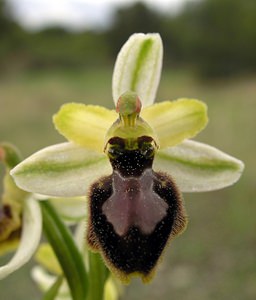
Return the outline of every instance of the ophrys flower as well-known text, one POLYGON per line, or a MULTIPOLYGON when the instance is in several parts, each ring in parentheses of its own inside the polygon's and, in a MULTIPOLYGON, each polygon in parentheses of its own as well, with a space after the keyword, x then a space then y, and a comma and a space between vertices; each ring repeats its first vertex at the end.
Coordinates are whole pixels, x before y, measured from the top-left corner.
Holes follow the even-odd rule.
POLYGON ((42 229, 42 222, 41 211, 38 202, 32 198, 30 194, 21 190, 14 184, 13 180, 9 174, 10 169, 14 167, 20 160, 18 152, 12 145, 5 143, 0 143, 0 164, 2 161, 5 167, 4 186, 3 185, 4 191, 0 198, 0 256, 8 252, 15 251, 14 255, 10 261, 4 265, 0 267, 0 279, 4 278, 28 262, 33 255, 40 241, 42 229))
POLYGON ((161 72, 162 56, 162 43, 158 34, 135 34, 125 44, 118 55, 113 76, 113 96, 118 113, 99 106, 87 105, 73 103, 64 105, 54 117, 55 126, 70 142, 48 147, 31 156, 14 169, 12 173, 18 186, 29 191, 54 196, 75 196, 88 195, 90 217, 88 235, 88 240, 93 249, 102 253, 110 269, 127 282, 131 274, 139 274, 145 282, 150 278, 157 262, 168 241, 184 229, 186 222, 180 191, 190 192, 215 190, 232 184, 238 180, 243 169, 242 162, 210 146, 189 140, 205 127, 207 120, 206 104, 194 99, 180 99, 176 101, 166 101, 152 105, 154 100, 161 72))

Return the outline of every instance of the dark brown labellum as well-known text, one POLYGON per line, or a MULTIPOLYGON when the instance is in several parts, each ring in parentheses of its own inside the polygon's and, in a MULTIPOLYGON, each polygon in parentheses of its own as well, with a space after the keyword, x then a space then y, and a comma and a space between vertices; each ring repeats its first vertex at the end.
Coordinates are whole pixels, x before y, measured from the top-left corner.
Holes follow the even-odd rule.
POLYGON ((152 138, 142 137, 138 142, 137 148, 133 150, 127 150, 123 139, 115 138, 110 143, 110 160, 113 167, 112 175, 101 179, 92 185, 89 195, 89 211, 90 215, 87 238, 88 242, 92 249, 101 252, 109 268, 124 282, 129 282, 130 276, 135 274, 141 276, 143 281, 149 281, 162 253, 168 242, 185 228, 187 220, 182 202, 181 195, 171 177, 163 173, 152 171, 152 165, 154 154, 154 147, 152 147, 152 138))

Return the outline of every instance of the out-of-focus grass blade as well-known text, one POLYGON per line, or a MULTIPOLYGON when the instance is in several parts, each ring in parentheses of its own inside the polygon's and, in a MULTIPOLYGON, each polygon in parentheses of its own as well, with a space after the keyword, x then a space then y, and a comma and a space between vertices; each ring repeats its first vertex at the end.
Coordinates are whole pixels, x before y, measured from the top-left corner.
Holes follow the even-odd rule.
POLYGON ((44 231, 48 240, 52 247, 62 268, 71 292, 73 300, 85 300, 87 295, 88 287, 88 280, 82 256, 77 248, 70 232, 64 224, 52 206, 48 201, 41 201, 40 203, 42 208, 43 220, 44 231))

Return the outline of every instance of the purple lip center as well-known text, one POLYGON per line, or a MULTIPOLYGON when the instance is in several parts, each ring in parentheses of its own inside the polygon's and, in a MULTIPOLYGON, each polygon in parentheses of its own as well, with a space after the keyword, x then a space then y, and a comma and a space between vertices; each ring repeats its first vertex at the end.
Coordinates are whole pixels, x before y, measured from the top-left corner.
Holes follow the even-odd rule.
POLYGON ((109 223, 113 225, 115 232, 120 236, 124 236, 131 227, 138 227, 143 234, 147 235, 153 232, 156 226, 167 214, 168 204, 153 190, 154 175, 152 169, 148 168, 140 176, 134 177, 124 177, 117 171, 114 170, 112 180, 113 193, 109 199, 103 204, 102 211, 109 223))

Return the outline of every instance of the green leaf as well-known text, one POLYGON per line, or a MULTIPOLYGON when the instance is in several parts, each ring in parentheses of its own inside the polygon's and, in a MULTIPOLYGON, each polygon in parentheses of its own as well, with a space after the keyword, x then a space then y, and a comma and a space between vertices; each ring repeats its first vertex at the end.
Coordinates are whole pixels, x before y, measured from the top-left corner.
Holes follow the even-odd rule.
POLYGON ((54 300, 58 294, 58 292, 60 288, 63 281, 63 276, 61 275, 59 276, 58 276, 56 280, 52 286, 50 288, 44 295, 42 300, 54 300))
POLYGON ((138 95, 142 102, 143 107, 151 105, 154 101, 156 94, 161 74, 163 53, 162 41, 160 35, 155 33, 149 34, 136 33, 131 36, 121 49, 117 57, 113 73, 112 86, 113 99, 116 104, 120 95, 127 91, 133 91, 138 95))
POLYGON ((153 169, 156 171, 162 171, 168 173, 173 177, 181 191, 186 192, 199 192, 215 190, 223 188, 233 184, 239 179, 244 168, 243 162, 211 146, 201 143, 187 140, 180 144, 179 145, 158 151, 154 162, 153 169))
POLYGON ((21 163, 12 170, 11 173, 17 185, 24 190, 45 195, 64 197, 84 196, 87 194, 88 188, 99 177, 111 174, 111 166, 105 154, 86 149, 71 143, 63 143, 48 147, 39 151, 28 158, 21 163))
POLYGON ((88 280, 84 264, 83 259, 78 249, 70 232, 61 220, 53 208, 47 200, 40 202, 42 210, 43 216, 43 220, 44 230, 47 238, 52 247, 61 266, 68 283, 73 299, 74 300, 85 300, 87 295, 88 287, 88 280))
POLYGON ((104 147, 105 135, 108 129, 118 117, 117 113, 115 111, 109 110, 101 106, 87 105, 76 103, 69 103, 62 106, 58 113, 53 118, 55 126, 59 133, 66 137, 68 140, 73 142, 88 149, 94 150, 103 153, 104 147))
POLYGON ((190 138, 194 136, 203 129, 206 125, 208 120, 207 113, 207 109, 206 105, 202 102, 198 100, 194 99, 181 99, 174 101, 166 101, 159 103, 157 103, 143 110, 140 116, 147 121, 155 131, 159 141, 161 149, 173 146, 180 143, 185 139, 190 138))

